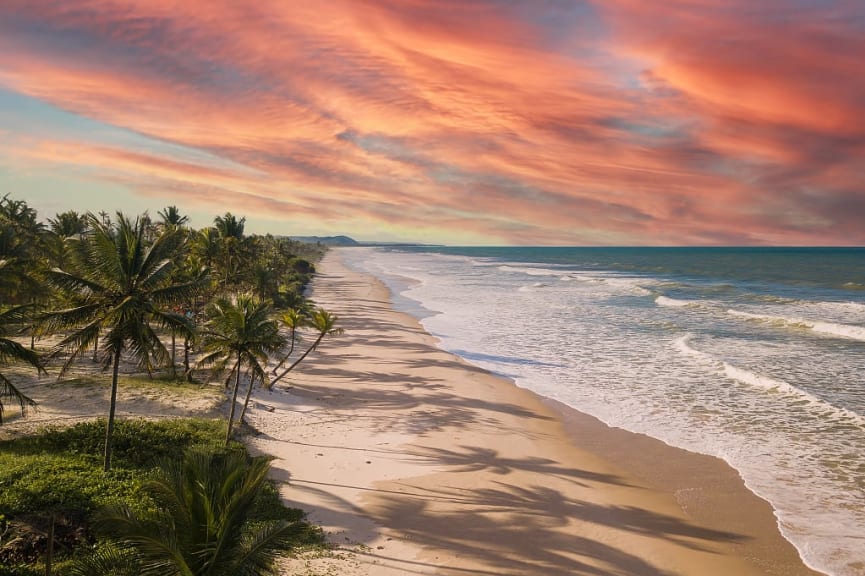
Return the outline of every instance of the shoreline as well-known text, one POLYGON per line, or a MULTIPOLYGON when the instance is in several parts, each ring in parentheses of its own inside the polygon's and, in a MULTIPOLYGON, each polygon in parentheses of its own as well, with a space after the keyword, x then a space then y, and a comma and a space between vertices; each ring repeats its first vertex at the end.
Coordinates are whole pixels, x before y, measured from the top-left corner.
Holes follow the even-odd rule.
POLYGON ((289 391, 258 392, 249 420, 262 434, 250 442, 255 449, 274 455, 275 478, 286 481, 282 495, 289 503, 310 511, 310 519, 324 526, 344 559, 302 558, 289 562, 289 568, 303 567, 343 574, 591 574, 702 575, 739 574, 818 575, 803 564, 795 548, 782 537, 770 505, 747 489, 736 471, 721 460, 676 449, 654 439, 611 428, 589 416, 539 396, 437 348, 435 339, 413 318, 392 308, 390 291, 376 278, 344 267, 336 250, 329 252, 313 285, 313 298, 343 319, 347 335, 324 343, 307 365, 300 366, 289 391))

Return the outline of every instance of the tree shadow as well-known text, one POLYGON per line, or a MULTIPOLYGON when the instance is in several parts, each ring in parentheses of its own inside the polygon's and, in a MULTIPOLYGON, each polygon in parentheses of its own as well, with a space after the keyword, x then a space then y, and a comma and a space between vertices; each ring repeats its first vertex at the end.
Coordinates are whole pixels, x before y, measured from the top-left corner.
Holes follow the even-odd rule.
POLYGON ((434 567, 439 574, 493 574, 508 575, 543 574, 547 576, 585 575, 594 576, 674 576, 673 572, 660 568, 647 559, 616 545, 616 537, 601 539, 593 524, 635 534, 647 539, 667 541, 671 546, 712 553, 711 543, 742 542, 748 538, 739 534, 707 529, 677 518, 634 506, 606 506, 582 500, 571 500, 557 490, 543 486, 523 487, 497 481, 482 488, 425 487, 399 482, 395 488, 368 488, 335 483, 329 484, 295 478, 286 492, 289 498, 293 489, 313 494, 325 504, 314 515, 337 530, 341 538, 354 543, 370 542, 378 533, 378 529, 357 528, 358 505, 333 494, 333 486, 364 491, 367 503, 362 513, 400 538, 418 543, 427 549, 426 557, 431 558, 437 549, 484 568, 452 568, 433 561, 412 561, 388 557, 386 551, 351 551, 411 566, 434 567))

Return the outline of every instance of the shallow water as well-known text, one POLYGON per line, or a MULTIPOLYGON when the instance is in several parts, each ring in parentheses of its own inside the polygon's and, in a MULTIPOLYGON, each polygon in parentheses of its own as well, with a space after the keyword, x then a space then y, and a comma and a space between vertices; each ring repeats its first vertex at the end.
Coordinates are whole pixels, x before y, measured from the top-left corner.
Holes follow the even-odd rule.
POLYGON ((749 488, 773 504, 782 531, 811 567, 836 576, 865 575, 865 383, 865 290, 865 249, 741 249, 401 248, 360 248, 343 251, 347 264, 380 277, 395 292, 395 306, 419 318, 443 348, 534 391, 629 431, 644 433, 678 447, 723 458, 740 472, 749 488))

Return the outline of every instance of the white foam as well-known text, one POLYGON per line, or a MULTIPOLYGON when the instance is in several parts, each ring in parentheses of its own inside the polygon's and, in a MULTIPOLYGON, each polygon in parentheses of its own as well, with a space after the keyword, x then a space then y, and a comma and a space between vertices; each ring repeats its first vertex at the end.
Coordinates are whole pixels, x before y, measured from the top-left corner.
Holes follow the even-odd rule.
POLYGON ((709 355, 690 346, 689 343, 694 336, 690 334, 687 334, 674 341, 674 347, 679 351, 686 355, 705 361, 712 362, 719 362, 709 355))
POLYGON ((655 303, 660 306, 669 307, 675 307, 698 306, 701 304, 696 301, 684 300, 676 299, 661 295, 655 298, 655 303))
POLYGON ((528 292, 536 290, 540 288, 547 287, 548 284, 540 282, 536 282, 529 286, 522 286, 518 288, 518 292, 528 292))
POLYGON ((817 333, 843 338, 861 341, 865 341, 865 327, 835 323, 809 320, 798 318, 751 313, 729 309, 728 313, 735 316, 758 321, 801 328, 809 329, 817 333))
POLYGON ((813 322, 810 328, 816 332, 861 341, 865 341, 865 327, 854 326, 841 324, 822 322, 813 322))
POLYGON ((502 265, 497 268, 504 272, 509 272, 520 273, 532 276, 567 276, 562 270, 556 270, 544 268, 522 267, 509 265, 502 265))
POLYGON ((726 376, 741 383, 772 392, 777 392, 785 395, 795 400, 802 400, 826 413, 831 414, 853 424, 865 426, 865 416, 859 414, 848 409, 836 406, 782 380, 776 379, 737 367, 723 361, 723 371, 726 376))
POLYGON ((698 359, 701 363, 711 366, 728 378, 759 389, 782 394, 795 401, 804 401, 826 414, 831 414, 848 422, 865 426, 865 416, 859 414, 843 407, 836 406, 783 380, 777 379, 738 367, 725 361, 716 358, 691 346, 690 342, 694 335, 687 334, 673 341, 674 348, 685 355, 698 359))

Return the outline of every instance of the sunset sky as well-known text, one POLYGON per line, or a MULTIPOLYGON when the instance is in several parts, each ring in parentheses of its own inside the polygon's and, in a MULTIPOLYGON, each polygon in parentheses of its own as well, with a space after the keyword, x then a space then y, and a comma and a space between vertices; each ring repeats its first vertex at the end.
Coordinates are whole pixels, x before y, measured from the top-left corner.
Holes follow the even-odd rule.
POLYGON ((330 0, 318 2, 287 0, 67 0, 0 0, 0 193, 25 200, 45 218, 64 210, 154 212, 173 203, 199 228, 226 211, 246 216, 248 232, 299 235, 347 234, 359 239, 462 244, 590 245, 766 244, 865 245, 865 3, 861 0, 330 0))

